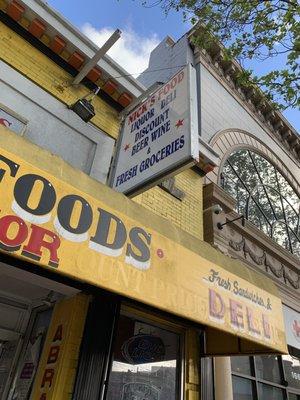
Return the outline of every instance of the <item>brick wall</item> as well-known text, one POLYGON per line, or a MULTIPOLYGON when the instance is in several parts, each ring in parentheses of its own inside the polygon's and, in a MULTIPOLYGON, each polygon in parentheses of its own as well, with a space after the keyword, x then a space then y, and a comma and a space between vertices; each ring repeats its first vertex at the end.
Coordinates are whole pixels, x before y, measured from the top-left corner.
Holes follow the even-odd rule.
POLYGON ((174 197, 159 187, 155 187, 134 198, 138 203, 167 219, 192 235, 200 239, 203 239, 203 229, 202 224, 203 220, 202 209, 202 178, 197 173, 192 170, 188 170, 176 175, 175 182, 176 187, 184 192, 185 196, 182 201, 174 197))

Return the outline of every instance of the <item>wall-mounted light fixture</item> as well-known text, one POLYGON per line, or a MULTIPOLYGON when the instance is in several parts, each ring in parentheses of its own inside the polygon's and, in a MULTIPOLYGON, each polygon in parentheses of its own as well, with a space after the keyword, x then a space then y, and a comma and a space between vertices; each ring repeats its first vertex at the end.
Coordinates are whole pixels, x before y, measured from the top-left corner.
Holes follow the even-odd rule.
MULTIPOLYGON (((79 85, 92 69, 98 62, 107 52, 115 43, 121 36, 121 32, 118 28, 108 39, 101 48, 97 50, 92 58, 86 63, 78 74, 77 74, 72 83, 73 86, 79 85)), ((83 121, 88 122, 95 116, 95 111, 92 102, 93 98, 99 93, 100 88, 97 88, 93 93, 90 99, 86 98, 91 95, 86 96, 81 99, 77 100, 73 105, 69 106, 69 109, 72 109, 83 121)))
POLYGON ((78 100, 72 105, 68 107, 75 112, 84 122, 89 122, 95 115, 95 111, 93 106, 92 103, 93 98, 99 93, 100 89, 98 86, 95 91, 85 96, 81 99, 78 100), (90 97, 89 99, 87 98, 90 97))
POLYGON ((222 230, 224 226, 229 224, 235 221, 242 219, 242 225, 244 228, 245 224, 245 216, 243 215, 240 216, 232 220, 230 220, 226 222, 221 224, 220 222, 218 223, 217 224, 218 229, 222 230))

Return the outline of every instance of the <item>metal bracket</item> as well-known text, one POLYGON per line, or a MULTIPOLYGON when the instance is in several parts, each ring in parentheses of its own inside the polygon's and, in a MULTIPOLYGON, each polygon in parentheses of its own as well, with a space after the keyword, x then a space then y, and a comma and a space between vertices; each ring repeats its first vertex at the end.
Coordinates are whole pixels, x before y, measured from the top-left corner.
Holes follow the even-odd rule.
POLYGON ((244 228, 245 224, 245 216, 243 215, 240 216, 232 220, 230 220, 226 222, 221 224, 220 222, 218 223, 217 224, 218 229, 222 230, 224 226, 235 221, 242 219, 242 225, 244 228))
POLYGON ((121 36, 121 32, 118 28, 104 44, 95 54, 83 67, 82 69, 77 75, 72 83, 72 85, 78 85, 86 76, 98 62, 107 52, 115 43, 121 36))

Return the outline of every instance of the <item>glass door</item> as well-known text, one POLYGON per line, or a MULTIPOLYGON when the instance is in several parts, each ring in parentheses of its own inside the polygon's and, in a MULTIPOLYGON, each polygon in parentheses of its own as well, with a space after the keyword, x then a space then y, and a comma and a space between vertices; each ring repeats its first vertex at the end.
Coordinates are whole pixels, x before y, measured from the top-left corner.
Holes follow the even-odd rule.
POLYGON ((106 400, 173 400, 180 399, 181 356, 182 352, 181 345, 182 341, 181 334, 165 325, 158 324, 150 319, 144 318, 128 313, 121 313, 119 318, 113 350, 113 358, 110 368, 108 384, 106 388, 105 397, 106 400))
POLYGON ((5 330, 0 328, 0 400, 4 399, 5 393, 10 376, 14 365, 14 361, 18 353, 18 349, 20 349, 21 341, 21 335, 12 331, 5 330))
POLYGON ((52 308, 43 306, 34 310, 31 317, 31 323, 29 323, 28 329, 24 344, 19 361, 14 381, 7 400, 27 400, 29 399, 35 376, 38 366, 43 346, 52 315, 52 308))

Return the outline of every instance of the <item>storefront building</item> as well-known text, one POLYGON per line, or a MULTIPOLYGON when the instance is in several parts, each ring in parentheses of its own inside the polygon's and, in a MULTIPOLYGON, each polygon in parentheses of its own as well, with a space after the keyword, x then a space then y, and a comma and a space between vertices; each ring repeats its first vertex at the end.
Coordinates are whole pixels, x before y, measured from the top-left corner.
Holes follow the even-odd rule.
MULTIPOLYGON (((268 277, 248 268, 244 262, 229 257, 203 240, 203 177, 209 170, 203 162, 131 200, 106 186, 113 148, 119 131, 119 113, 143 92, 146 87, 130 77, 114 79, 127 73, 108 57, 103 57, 79 86, 73 86, 73 81, 79 70, 97 49, 87 39, 41 0, 8 1, 0 0, 0 114, 0 182, 2 196, 0 202, 0 396, 3 400, 31 399, 35 400, 64 399, 209 399, 219 390, 230 390, 228 355, 286 354, 286 331, 281 298, 275 285, 268 277), (69 107, 99 86, 100 91, 93 101, 96 115, 89 124, 84 123, 69 107), (212 356, 221 356, 214 359, 214 379, 212 373, 212 356)), ((213 206, 210 211, 217 218, 224 218, 213 206)), ((202 154, 216 152, 207 145, 202 154)))
MULTIPOLYGON (((228 376, 222 380, 229 382, 227 390, 217 383, 219 376, 218 360, 214 360, 215 400, 224 399, 299 399, 298 371, 299 361, 298 325, 300 308, 300 276, 299 272, 300 240, 299 221, 300 183, 300 142, 299 135, 282 115, 274 110, 259 91, 248 90, 240 86, 236 80, 236 71, 240 68, 238 64, 223 59, 222 48, 217 42, 208 52, 193 46, 193 35, 196 31, 192 30, 176 42, 168 37, 155 48, 151 55, 148 71, 160 68, 160 72, 154 74, 146 73, 139 78, 144 85, 149 86, 155 80, 168 80, 168 75, 176 72, 177 66, 192 62, 198 75, 199 111, 199 133, 204 145, 208 146, 219 155, 218 166, 204 177, 203 207, 204 211, 204 239, 232 258, 241 260, 246 263, 250 271, 258 271, 272 279, 278 288, 284 307, 287 342, 289 346, 289 355, 277 356, 234 357, 223 359, 223 369, 228 376), (217 214, 213 211, 217 205, 222 211, 217 214), (172 68, 170 72, 163 67, 172 68)), ((214 398, 212 392, 207 398, 214 398)))
POLYGON ((129 398, 134 395, 167 398, 198 397, 200 387, 199 356, 285 352, 286 348, 281 302, 271 282, 255 273, 250 273, 242 264, 223 255, 208 244, 195 238, 104 185, 94 180, 5 128, 1 128, 1 150, 3 195, 0 222, 2 261, 6 268, 20 268, 24 274, 32 273, 30 283, 33 287, 36 281, 33 273, 43 273, 38 285, 50 285, 56 274, 64 291, 78 290, 65 298, 53 288, 46 296, 34 299, 42 305, 40 319, 35 318, 28 332, 28 341, 17 358, 17 348, 5 336, 10 329, 5 328, 3 339, 3 356, 3 371, 13 375, 9 388, 4 383, 3 392, 9 398, 24 398, 31 392, 31 398, 99 398, 100 394, 110 399, 129 398), (15 359, 14 375, 10 369, 15 359), (32 153, 37 164, 32 164, 32 153))

